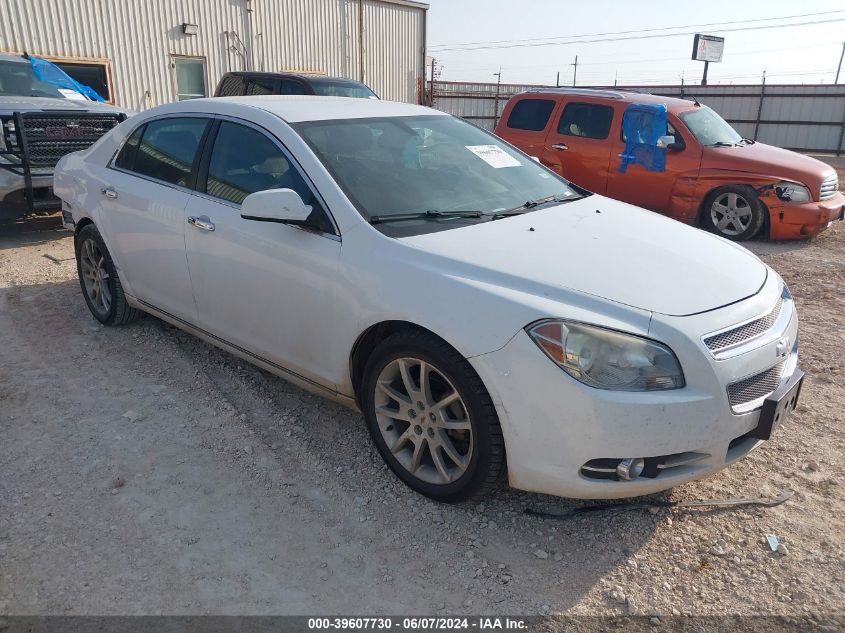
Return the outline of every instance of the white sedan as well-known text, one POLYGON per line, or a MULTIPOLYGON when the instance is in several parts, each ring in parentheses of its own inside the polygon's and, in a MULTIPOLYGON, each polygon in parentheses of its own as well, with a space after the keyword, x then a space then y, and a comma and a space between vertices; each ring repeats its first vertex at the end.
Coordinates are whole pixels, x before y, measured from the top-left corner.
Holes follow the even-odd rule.
POLYGON ((503 141, 459 119, 421 106, 356 99, 272 96, 193 100, 153 108, 119 125, 88 150, 66 156, 56 168, 55 191, 63 201, 66 224, 73 226, 82 294, 96 320, 118 326, 149 312, 296 384, 362 411, 372 438, 389 467, 410 487, 437 500, 456 501, 486 493, 506 477, 512 487, 568 497, 615 498, 651 493, 714 473, 745 455, 767 438, 795 407, 803 376, 797 366, 798 326, 794 303, 781 277, 742 247, 650 212, 579 189, 503 141))

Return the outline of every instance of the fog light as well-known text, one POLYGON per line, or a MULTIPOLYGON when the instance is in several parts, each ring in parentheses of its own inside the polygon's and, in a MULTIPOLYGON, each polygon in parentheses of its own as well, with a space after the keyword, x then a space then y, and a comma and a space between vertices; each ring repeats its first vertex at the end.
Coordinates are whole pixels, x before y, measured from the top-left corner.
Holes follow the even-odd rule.
POLYGON ((616 469, 616 473, 621 480, 633 480, 640 476, 645 466, 643 458, 627 458, 622 460, 621 460, 616 469))

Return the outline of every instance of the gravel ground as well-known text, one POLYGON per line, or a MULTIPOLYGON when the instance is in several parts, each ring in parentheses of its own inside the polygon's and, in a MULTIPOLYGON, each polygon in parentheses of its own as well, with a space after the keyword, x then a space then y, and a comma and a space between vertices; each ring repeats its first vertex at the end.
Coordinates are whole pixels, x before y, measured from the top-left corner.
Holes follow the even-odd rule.
POLYGON ((801 365, 808 375, 799 410, 771 441, 733 467, 708 480, 680 487, 658 498, 676 500, 766 495, 794 489, 793 499, 776 508, 681 512, 661 509, 608 512, 564 521, 523 515, 524 508, 566 511, 581 502, 504 490, 480 504, 441 507, 407 490, 382 464, 358 415, 298 389, 151 317, 124 328, 103 328, 90 317, 77 287, 71 237, 50 219, 0 228, 0 614, 194 614, 371 613, 648 614, 843 614, 845 610, 845 464, 843 435, 845 323, 845 226, 836 226, 812 242, 750 245, 790 283, 802 318, 801 365), (761 539, 773 532, 784 546, 772 554, 761 539))

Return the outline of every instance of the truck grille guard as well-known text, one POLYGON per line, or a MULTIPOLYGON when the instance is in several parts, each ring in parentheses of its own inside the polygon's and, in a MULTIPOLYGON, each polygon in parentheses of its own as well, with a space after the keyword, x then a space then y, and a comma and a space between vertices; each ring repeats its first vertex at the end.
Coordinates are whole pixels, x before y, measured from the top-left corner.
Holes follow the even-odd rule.
POLYGON ((7 119, 0 130, 6 142, 5 151, 0 151, 0 168, 24 177, 24 193, 27 214, 56 206, 51 200, 37 201, 33 185, 33 176, 52 176, 52 170, 64 155, 87 148, 125 119, 126 115, 122 113, 97 113, 70 111, 49 111, 13 112, 10 121, 14 123, 14 130, 9 129, 7 119))

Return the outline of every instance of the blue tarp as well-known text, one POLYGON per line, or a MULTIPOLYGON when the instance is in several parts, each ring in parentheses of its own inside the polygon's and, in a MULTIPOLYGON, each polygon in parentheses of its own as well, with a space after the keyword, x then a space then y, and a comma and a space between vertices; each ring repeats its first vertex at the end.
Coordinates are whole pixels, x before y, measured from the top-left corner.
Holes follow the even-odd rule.
POLYGON ((666 152, 666 147, 658 147, 658 140, 667 133, 667 109, 665 104, 631 104, 624 112, 622 122, 623 137, 626 143, 619 169, 619 173, 625 173, 629 164, 639 164, 649 171, 661 172, 665 170, 666 152))
POLYGON ((93 89, 75 80, 53 63, 38 57, 29 56, 29 61, 37 79, 63 89, 76 91, 92 101, 104 102, 104 99, 93 89))

